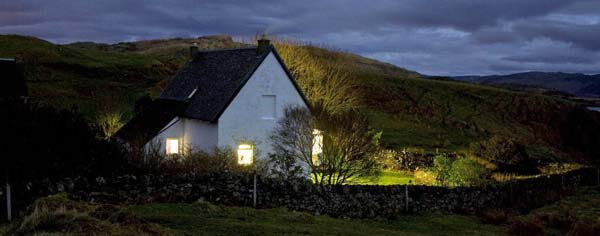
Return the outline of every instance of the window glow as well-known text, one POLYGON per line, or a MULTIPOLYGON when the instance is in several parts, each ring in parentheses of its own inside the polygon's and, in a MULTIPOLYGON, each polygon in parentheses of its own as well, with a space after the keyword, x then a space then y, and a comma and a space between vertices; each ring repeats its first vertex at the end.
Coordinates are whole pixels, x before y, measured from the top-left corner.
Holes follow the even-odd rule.
POLYGON ((323 143, 323 138, 322 131, 315 129, 313 131, 313 138, 312 155, 312 159, 313 165, 318 166, 321 164, 321 158, 323 150, 322 151, 323 143))
POLYGON ((244 165, 248 165, 252 164, 253 160, 253 149, 252 145, 248 144, 240 144, 238 147, 238 152, 237 150, 238 158, 238 164, 244 165))
POLYGON ((175 138, 167 138, 166 143, 166 153, 167 155, 174 154, 179 154, 179 139, 175 138))

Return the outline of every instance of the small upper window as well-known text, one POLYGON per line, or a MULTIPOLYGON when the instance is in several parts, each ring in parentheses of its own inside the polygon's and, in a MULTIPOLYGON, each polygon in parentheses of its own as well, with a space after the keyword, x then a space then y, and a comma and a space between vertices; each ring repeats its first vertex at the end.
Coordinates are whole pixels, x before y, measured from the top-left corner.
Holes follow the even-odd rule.
POLYGON ((262 95, 261 102, 262 118, 265 119, 274 119, 276 115, 276 96, 274 95, 262 95))
POLYGON ((248 165, 252 164, 253 160, 253 146, 250 144, 240 144, 238 147, 238 152, 237 150, 238 158, 238 164, 244 165, 248 165))
POLYGON ((180 139, 174 138, 167 138, 166 143, 166 154, 168 155, 175 154, 179 154, 180 147, 179 140, 180 139))

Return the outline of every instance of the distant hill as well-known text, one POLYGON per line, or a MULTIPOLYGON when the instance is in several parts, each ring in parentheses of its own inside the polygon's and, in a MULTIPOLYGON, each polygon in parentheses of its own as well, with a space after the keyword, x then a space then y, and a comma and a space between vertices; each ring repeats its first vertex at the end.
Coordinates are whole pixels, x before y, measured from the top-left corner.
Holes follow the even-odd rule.
MULTIPOLYGON (((351 71, 354 87, 346 95, 359 100, 358 110, 369 116, 373 128, 383 131, 382 146, 395 149, 415 148, 427 151, 463 151, 469 148, 470 144, 497 136, 511 137, 520 140, 541 157, 580 160, 585 156, 600 156, 600 136, 596 130, 600 130, 600 119, 573 102, 553 97, 512 91, 501 88, 442 79, 432 80, 424 79, 419 73, 350 53, 307 45, 294 47, 309 54, 312 63, 336 61, 344 70, 351 71)), ((33 101, 58 107, 68 108, 76 106, 93 122, 100 114, 111 112, 123 113, 123 121, 130 120, 135 101, 146 93, 156 97, 178 70, 189 58, 189 46, 195 43, 201 49, 248 47, 248 44, 233 41, 230 36, 210 36, 195 38, 178 38, 107 44, 88 42, 58 45, 33 37, 14 35, 0 35, 0 57, 16 57, 23 66, 30 95, 33 101)), ((299 71, 301 66, 289 62, 291 71, 299 71)), ((595 91, 591 85, 581 89, 595 91)), ((295 58, 283 58, 290 61, 295 58)))
POLYGON ((521 73, 506 75, 476 76, 459 76, 453 77, 453 79, 484 84, 497 85, 505 86, 523 90, 536 89, 555 90, 581 97, 600 97, 600 74, 596 75, 588 75, 576 73, 546 72, 524 72, 526 73, 521 73))

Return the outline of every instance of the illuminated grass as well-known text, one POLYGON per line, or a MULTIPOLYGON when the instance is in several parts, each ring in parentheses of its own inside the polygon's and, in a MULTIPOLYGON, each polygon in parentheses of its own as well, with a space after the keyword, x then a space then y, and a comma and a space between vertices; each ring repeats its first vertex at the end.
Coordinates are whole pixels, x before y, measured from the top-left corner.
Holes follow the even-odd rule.
POLYGON ((396 172, 389 170, 382 170, 378 178, 358 178, 352 179, 350 184, 376 185, 403 185, 410 184, 409 181, 413 183, 413 176, 409 174, 396 172))

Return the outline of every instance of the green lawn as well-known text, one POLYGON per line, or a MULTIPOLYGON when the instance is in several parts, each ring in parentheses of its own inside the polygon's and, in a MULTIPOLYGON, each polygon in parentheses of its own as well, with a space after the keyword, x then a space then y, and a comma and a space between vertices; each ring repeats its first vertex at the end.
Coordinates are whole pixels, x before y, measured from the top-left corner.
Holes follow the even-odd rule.
POLYGON ((409 184, 409 181, 413 182, 413 176, 409 174, 388 170, 382 170, 378 178, 367 178, 369 177, 352 179, 351 182, 352 184, 375 185, 402 185, 409 184))
POLYGON ((284 209, 268 209, 258 210, 250 208, 217 206, 206 203, 196 204, 154 204, 128 207, 138 217, 172 230, 177 235, 503 235, 505 231, 504 227, 481 224, 478 219, 464 216, 436 214, 413 216, 402 216, 395 220, 370 220, 338 219, 325 216, 314 216, 307 213, 295 212, 284 209))

